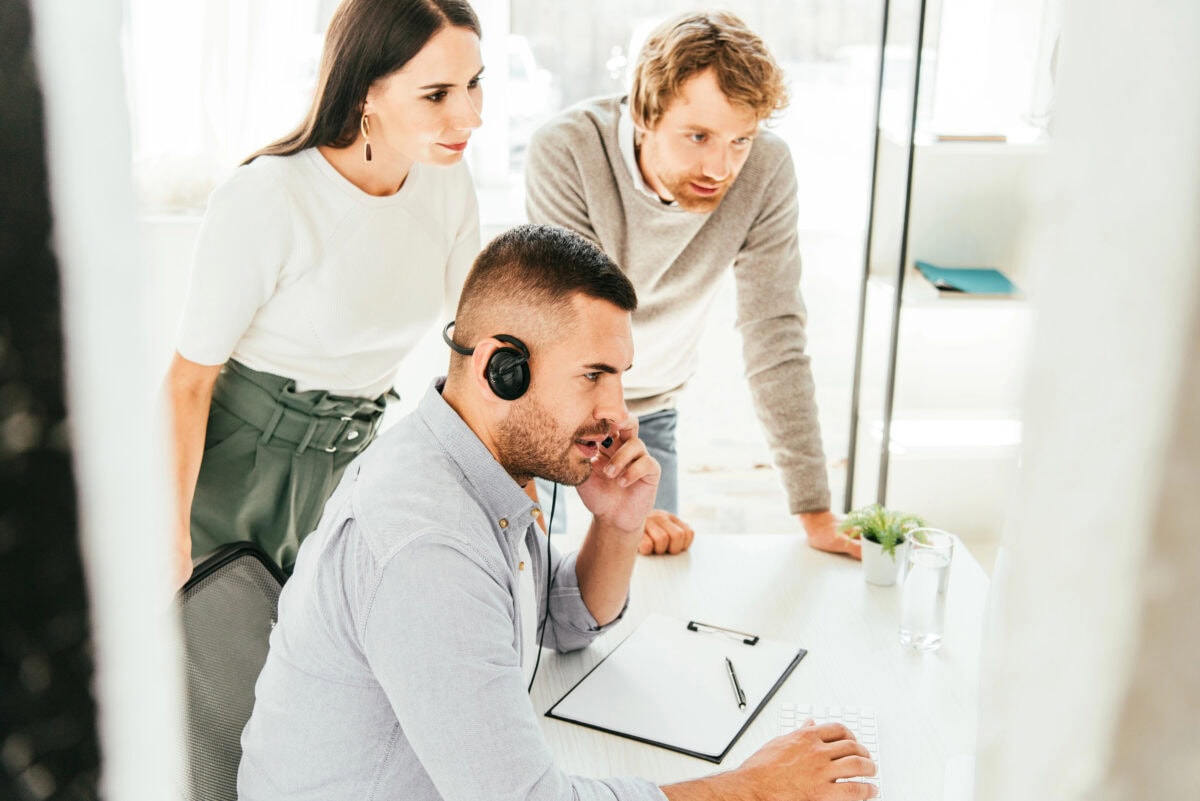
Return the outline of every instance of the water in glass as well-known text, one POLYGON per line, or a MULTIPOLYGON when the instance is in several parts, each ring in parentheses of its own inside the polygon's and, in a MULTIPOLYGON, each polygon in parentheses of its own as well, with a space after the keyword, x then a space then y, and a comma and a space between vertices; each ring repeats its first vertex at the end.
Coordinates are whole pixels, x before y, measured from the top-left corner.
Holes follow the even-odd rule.
POLYGON ((900 639, 902 643, 922 651, 932 651, 940 647, 943 634, 946 596, 952 553, 952 539, 947 535, 926 530, 924 544, 918 539, 911 539, 907 568, 902 584, 900 639))

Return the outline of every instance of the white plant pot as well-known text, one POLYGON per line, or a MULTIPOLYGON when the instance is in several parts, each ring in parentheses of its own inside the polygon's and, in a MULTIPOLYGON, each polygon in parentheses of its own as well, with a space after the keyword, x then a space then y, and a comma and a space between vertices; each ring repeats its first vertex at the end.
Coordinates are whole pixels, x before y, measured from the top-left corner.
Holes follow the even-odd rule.
POLYGON ((896 546, 894 555, 885 552, 880 544, 864 539, 862 539, 862 560, 865 579, 867 583, 880 586, 890 586, 895 584, 901 567, 905 561, 908 545, 908 540, 896 546))

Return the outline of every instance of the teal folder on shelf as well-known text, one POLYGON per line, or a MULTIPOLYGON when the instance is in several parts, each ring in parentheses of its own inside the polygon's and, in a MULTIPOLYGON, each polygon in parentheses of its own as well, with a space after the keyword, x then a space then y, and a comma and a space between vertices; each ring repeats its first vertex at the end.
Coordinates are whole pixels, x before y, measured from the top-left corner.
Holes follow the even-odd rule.
POLYGON ((721 761, 808 651, 794 644, 707 624, 651 614, 570 690, 545 715, 717 763, 721 761), (740 707, 726 665, 727 658, 735 668, 745 705, 740 707))
POLYGON ((940 293, 1005 297, 1018 295, 1020 290, 1000 271, 990 268, 943 268, 918 260, 915 267, 940 293))

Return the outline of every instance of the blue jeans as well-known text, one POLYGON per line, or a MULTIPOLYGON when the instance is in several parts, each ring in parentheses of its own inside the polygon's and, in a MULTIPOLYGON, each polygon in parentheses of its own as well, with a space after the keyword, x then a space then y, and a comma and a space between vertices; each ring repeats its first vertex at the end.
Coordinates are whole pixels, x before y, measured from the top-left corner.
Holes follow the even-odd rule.
MULTIPOLYGON (((669 409, 639 417, 639 436, 646 445, 649 452, 660 464, 662 473, 655 500, 655 508, 678 514, 678 461, 676 442, 677 410, 669 409)), ((567 523, 566 502, 560 487, 551 525, 551 533, 562 533, 566 531, 567 523)), ((549 513, 554 483, 538 478, 537 483, 540 505, 549 513)))
POLYGON ((676 447, 676 430, 678 415, 675 409, 669 409, 639 417, 639 436, 646 445, 649 452, 659 463, 662 471, 655 502, 655 508, 678 514, 678 459, 676 447))

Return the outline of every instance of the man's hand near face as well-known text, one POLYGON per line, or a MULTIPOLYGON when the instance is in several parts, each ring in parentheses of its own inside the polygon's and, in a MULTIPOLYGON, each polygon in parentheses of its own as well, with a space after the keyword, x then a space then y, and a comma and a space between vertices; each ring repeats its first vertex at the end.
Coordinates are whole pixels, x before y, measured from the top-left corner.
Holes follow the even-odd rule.
POLYGON ((593 515, 592 523, 577 556, 576 571, 583 600, 600 626, 615 620, 624 607, 633 566, 648 516, 652 510, 661 471, 659 464, 648 452, 645 445, 637 436, 637 419, 632 417, 622 423, 609 447, 601 446, 590 477, 578 487, 579 498, 593 515))
POLYGON ((579 496, 587 509, 593 513, 594 523, 627 535, 634 531, 641 533, 644 529, 646 518, 652 512, 661 470, 659 465, 648 452, 645 445, 637 436, 637 418, 631 417, 621 424, 608 447, 601 445, 590 476, 578 489, 579 496))

